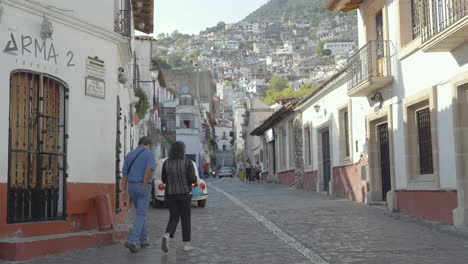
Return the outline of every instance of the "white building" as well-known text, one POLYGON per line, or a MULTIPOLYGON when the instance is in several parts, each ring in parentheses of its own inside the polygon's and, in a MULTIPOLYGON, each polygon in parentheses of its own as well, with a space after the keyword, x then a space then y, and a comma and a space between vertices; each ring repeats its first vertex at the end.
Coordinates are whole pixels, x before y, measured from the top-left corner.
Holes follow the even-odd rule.
POLYGON ((329 42, 324 44, 324 49, 327 49, 331 50, 332 55, 348 54, 356 49, 356 44, 353 42, 329 42))
POLYGON ((218 148, 219 151, 231 151, 233 148, 233 137, 234 139, 232 122, 228 120, 217 120, 217 124, 214 126, 215 132, 215 138, 218 148))
MULTIPOLYGON (((468 41, 465 28, 458 26, 468 20, 468 14, 459 17, 461 5, 447 10, 444 14, 448 23, 441 25, 434 33, 432 25, 437 24, 440 17, 432 13, 436 8, 417 9, 423 14, 412 11, 408 1, 365 1, 354 6, 358 11, 359 41, 359 51, 351 57, 345 69, 328 79, 313 93, 276 111, 272 116, 255 129, 254 134, 263 136, 262 142, 267 142, 266 148, 275 152, 268 156, 268 175, 285 184, 295 184, 302 187, 345 197, 360 202, 386 204, 389 210, 462 227, 468 227, 468 174, 467 161, 468 149, 463 142, 468 142, 466 112, 468 108, 468 41), (414 25, 404 21, 416 21, 421 17, 427 18, 414 25)), ((329 0, 327 8, 333 11, 349 11, 350 0, 329 0)), ((452 1, 442 1, 440 6, 450 6, 452 1)))
POLYGON ((228 49, 232 49, 236 50, 239 49, 240 45, 238 41, 230 40, 226 41, 225 40, 224 46, 228 49))
POLYGON ((245 33, 257 33, 261 30, 260 29, 259 23, 255 23, 249 24, 251 23, 245 23, 247 24, 243 24, 243 28, 245 33))
POLYGON ((178 97, 179 103, 176 108, 176 139, 185 143, 186 147, 186 156, 194 161, 201 168, 200 164, 203 164, 205 155, 202 143, 204 136, 200 111, 198 100, 194 98, 189 94, 184 92, 178 97))
POLYGON ((233 126, 235 150, 236 155, 241 151, 243 151, 245 147, 244 144, 244 139, 242 135, 243 129, 244 116, 246 109, 244 106, 240 105, 236 107, 235 106, 234 113, 234 126, 233 126))
MULTIPOLYGON (((105 220, 116 227, 124 220, 130 204, 120 187, 122 162, 126 154, 134 147, 139 135, 132 134, 133 104, 137 102, 134 93, 132 78, 133 25, 144 25, 140 30, 146 33, 153 33, 152 20, 153 1, 143 0, 144 13, 132 8, 130 1, 95 1, 87 0, 68 2, 49 0, 25 1, 9 1, 0 1, 0 69, 0 85, 5 88, 0 90, 0 192, 3 196, 0 200, 0 238, 27 238, 27 244, 19 240, 0 245, 0 258, 6 257, 5 252, 14 247, 21 255, 7 254, 11 260, 43 256, 53 252, 73 249, 74 245, 70 244, 58 248, 49 242, 46 236, 68 234, 62 237, 80 236, 79 231, 99 229, 95 200, 100 194, 111 205, 110 213, 105 220), (18 202, 22 193, 28 193, 32 198, 18 202), (29 242, 34 243, 41 250, 29 250, 29 242)), ((105 238, 103 234, 97 234, 88 244, 97 245, 105 238)))

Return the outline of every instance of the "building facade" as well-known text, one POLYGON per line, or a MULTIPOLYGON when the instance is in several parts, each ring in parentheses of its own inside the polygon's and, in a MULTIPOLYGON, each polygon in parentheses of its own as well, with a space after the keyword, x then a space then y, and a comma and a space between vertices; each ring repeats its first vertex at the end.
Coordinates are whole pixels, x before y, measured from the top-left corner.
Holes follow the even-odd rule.
MULTIPOLYGON (((146 23, 140 30, 148 33, 153 31, 152 12, 141 13, 131 5, 130 1, 112 1, 102 2, 82 1, 64 4, 59 1, 44 0, 36 1, 8 1, 0 1, 1 68, 0 81, 3 87, 0 98, 2 109, 0 116, 1 129, 0 150, 0 214, 4 216, 0 220, 0 237, 6 239, 0 246, 0 258, 15 260, 26 259, 78 247, 97 245, 98 241, 88 240, 79 232, 113 227, 122 222, 130 205, 120 187, 122 161, 132 145, 132 140, 138 140, 131 130, 134 104, 138 101, 133 92, 131 62, 134 45, 132 40, 134 25, 146 23), (110 206, 103 219, 96 208, 95 202, 98 196, 103 196, 110 206), (60 247, 46 246, 48 236, 63 235, 60 247), (29 238, 30 245, 7 238, 14 238, 29 238), (40 241, 34 239, 39 236, 43 236, 40 241), (63 11, 72 8, 73 12, 63 11)), ((153 1, 143 1, 143 7, 153 10, 153 1)))
POLYGON ((467 2, 446 0, 440 6, 437 1, 368 1, 330 0, 325 8, 335 12, 358 10, 359 50, 348 61, 343 70, 330 78, 313 93, 283 107, 250 133, 263 137, 265 142, 281 141, 280 146, 285 145, 276 155, 277 181, 292 184, 292 176, 281 175, 283 168, 290 169, 296 163, 294 182, 296 186, 326 192, 369 204, 385 204, 389 210, 402 212, 414 216, 463 227, 467 226, 467 178, 465 166, 466 151, 463 142, 467 141, 464 129, 466 122, 463 112, 467 104, 465 98, 468 80, 468 39, 466 35, 468 24, 467 2), (301 138, 301 151, 292 150, 282 159, 281 152, 294 147, 290 145, 292 133, 297 142, 301 138), (287 123, 299 119, 299 128, 295 122, 289 131, 287 123), (436 6, 448 7, 438 14, 436 6), (302 164, 302 168, 298 169, 296 164, 302 164), (288 165, 290 159, 296 160, 288 165), (442 20, 450 22, 440 24, 442 20))

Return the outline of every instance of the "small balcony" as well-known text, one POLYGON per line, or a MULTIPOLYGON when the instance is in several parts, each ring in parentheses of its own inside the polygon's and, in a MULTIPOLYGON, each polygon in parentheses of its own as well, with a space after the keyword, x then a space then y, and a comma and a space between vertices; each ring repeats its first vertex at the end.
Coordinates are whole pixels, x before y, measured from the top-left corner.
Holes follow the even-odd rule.
POLYGON ((347 70, 346 70, 348 90, 348 95, 352 97, 362 97, 367 96, 371 93, 392 83, 394 79, 391 72, 391 41, 370 41, 350 58, 348 59, 347 70))
POLYGON ((468 0, 421 0, 422 4, 420 9, 421 31, 423 45, 422 46, 422 50, 428 52, 449 52, 468 41, 468 0))
POLYGON ((132 30, 131 29, 131 11, 129 10, 121 10, 117 13, 114 25, 114 31, 117 33, 121 34, 122 36, 130 38, 132 30))

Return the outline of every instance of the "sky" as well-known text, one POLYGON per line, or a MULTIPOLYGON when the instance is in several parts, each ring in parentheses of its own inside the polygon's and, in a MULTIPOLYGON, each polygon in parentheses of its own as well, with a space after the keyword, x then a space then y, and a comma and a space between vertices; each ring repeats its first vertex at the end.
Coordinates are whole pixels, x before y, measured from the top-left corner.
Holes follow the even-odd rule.
POLYGON ((156 35, 160 33, 170 33, 176 30, 185 34, 197 34, 208 27, 215 26, 218 22, 222 21, 226 23, 235 23, 241 20, 261 6, 268 2, 268 0, 155 0, 155 30, 156 35))

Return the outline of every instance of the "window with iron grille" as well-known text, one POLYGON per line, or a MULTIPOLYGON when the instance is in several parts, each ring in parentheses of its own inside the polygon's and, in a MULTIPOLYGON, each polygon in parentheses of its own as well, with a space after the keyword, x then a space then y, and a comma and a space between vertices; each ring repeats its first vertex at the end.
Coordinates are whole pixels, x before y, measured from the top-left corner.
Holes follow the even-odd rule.
POLYGON ((68 89, 65 84, 52 77, 28 71, 16 71, 11 74, 10 87, 9 144, 8 152, 9 156, 8 177, 7 218, 8 223, 60 220, 65 219, 66 206, 67 150, 67 113, 68 89))
POLYGON ((420 0, 411 0, 411 9, 412 29, 412 33, 413 39, 415 39, 420 36, 420 25, 419 12, 419 8, 420 0))
POLYGON ((286 146, 287 140, 286 129, 283 127, 282 126, 279 130, 278 136, 279 136, 278 144, 278 148, 279 152, 278 151, 279 161, 278 168, 279 170, 283 170, 286 169, 287 165, 287 158, 286 160, 287 150, 286 146))
POLYGON ((310 127, 306 127, 305 129, 304 127, 305 147, 305 158, 306 164, 310 166, 312 164, 311 145, 311 136, 310 127))
POLYGON ((295 132, 294 125, 293 121, 290 121, 288 125, 289 129, 289 133, 288 135, 289 139, 288 146, 289 168, 293 168, 295 164, 295 132))
POLYGON ((431 129, 430 112, 429 108, 425 108, 416 112, 417 123, 419 144, 419 152, 420 174, 431 174, 435 171, 433 169, 432 146, 431 129))
POLYGON ((345 156, 348 157, 350 156, 350 152, 349 137, 349 126, 348 115, 348 111, 345 111, 343 114, 344 129, 345 143, 344 141, 345 149, 345 156))

